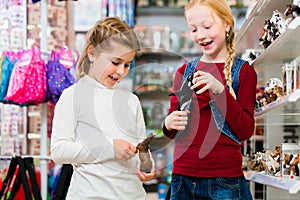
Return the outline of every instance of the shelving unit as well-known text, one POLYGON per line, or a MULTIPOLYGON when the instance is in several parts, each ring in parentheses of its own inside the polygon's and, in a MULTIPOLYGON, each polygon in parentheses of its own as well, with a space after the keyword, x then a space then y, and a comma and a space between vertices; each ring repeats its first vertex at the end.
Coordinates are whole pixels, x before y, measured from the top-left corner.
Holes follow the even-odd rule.
POLYGON ((183 16, 184 12, 184 8, 170 7, 138 7, 137 17, 141 16, 150 16, 150 17, 154 15, 161 15, 163 14, 171 16, 176 15, 183 16))
POLYGON ((279 99, 276 101, 272 102, 269 104, 256 110, 255 115, 255 117, 257 117, 272 110, 285 105, 287 104, 297 102, 300 97, 300 89, 297 89, 296 91, 291 94, 286 96, 281 99, 279 99))
POLYGON ((264 25, 264 21, 269 18, 271 17, 272 13, 274 10, 278 10, 282 13, 286 7, 286 5, 290 2, 284 1, 272 0, 259 0, 255 6, 250 13, 248 17, 242 26, 236 37, 236 49, 237 53, 241 53, 245 50, 250 48, 257 49, 261 47, 259 47, 259 43, 258 41, 263 32, 262 33, 262 28, 264 25))
POLYGON ((266 49, 263 52, 258 58, 253 61, 252 65, 258 67, 256 66, 261 66, 271 67, 275 65, 281 65, 285 63, 291 62, 295 57, 299 56, 300 42, 299 43, 300 37, 300 24, 296 25, 298 26, 292 29, 288 29, 279 37, 266 49))
MULTIPOLYGON (((300 123, 300 114, 298 110, 299 106, 300 90, 298 88, 292 93, 278 100, 258 109, 255 113, 255 118, 260 120, 258 126, 262 126, 264 130, 264 149, 274 149, 275 146, 284 142, 284 134, 287 126, 295 126, 295 130, 298 130, 297 127, 300 123)), ((252 62, 251 63, 255 68, 262 81, 266 83, 269 79, 275 77, 282 78, 282 69, 283 64, 288 63, 300 55, 300 46, 299 42, 300 38, 299 32, 300 28, 299 18, 290 24, 288 29, 281 35, 252 62)), ((240 29, 236 36, 236 49, 238 54, 242 54, 246 49, 256 49, 263 50, 259 45, 259 39, 263 32, 263 28, 265 20, 270 19, 274 10, 277 10, 283 14, 287 4, 292 3, 292 0, 288 1, 274 0, 259 0, 240 29)), ((245 176, 248 180, 265 185, 266 186, 265 197, 267 199, 299 199, 298 194, 300 187, 300 180, 291 180, 288 178, 281 178, 265 174, 265 172, 261 173, 251 172, 246 172, 245 176)))
POLYGON ((299 180, 284 178, 277 177, 269 175, 266 175, 265 172, 260 173, 252 172, 245 172, 244 174, 247 180, 254 181, 261 184, 267 185, 280 189, 287 191, 291 194, 297 194, 300 189, 300 182, 299 180))

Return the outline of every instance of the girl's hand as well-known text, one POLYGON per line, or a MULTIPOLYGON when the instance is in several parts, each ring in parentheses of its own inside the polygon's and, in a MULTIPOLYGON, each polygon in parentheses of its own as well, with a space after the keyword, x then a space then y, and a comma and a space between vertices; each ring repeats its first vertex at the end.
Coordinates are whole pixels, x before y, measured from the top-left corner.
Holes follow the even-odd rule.
POLYGON ((188 122, 188 117, 189 111, 185 110, 187 111, 174 111, 171 113, 166 117, 164 122, 166 127, 169 131, 174 130, 184 130, 188 122))
POLYGON ((207 90, 211 90, 213 94, 218 94, 222 93, 224 89, 224 85, 213 76, 209 73, 204 72, 200 70, 194 73, 193 82, 194 85, 190 88, 193 89, 200 89, 195 93, 197 94, 201 94, 207 90))
POLYGON ((119 139, 115 139, 113 140, 114 148, 114 155, 116 159, 121 160, 125 160, 125 161, 129 160, 136 155, 137 151, 136 147, 127 141, 125 140, 119 139))
POLYGON ((145 182, 149 181, 154 178, 155 174, 155 169, 153 166, 150 173, 140 172, 139 170, 136 174, 136 175, 139 179, 140 181, 145 182))

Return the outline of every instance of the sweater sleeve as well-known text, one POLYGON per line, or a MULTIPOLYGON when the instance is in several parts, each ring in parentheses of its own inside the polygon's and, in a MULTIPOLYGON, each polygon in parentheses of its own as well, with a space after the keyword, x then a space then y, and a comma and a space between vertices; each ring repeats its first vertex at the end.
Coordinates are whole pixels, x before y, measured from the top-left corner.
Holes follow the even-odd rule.
POLYGON ((91 153, 81 142, 75 140, 76 134, 75 135, 76 120, 74 120, 73 95, 74 91, 72 86, 63 92, 60 98, 55 107, 51 139, 51 155, 53 160, 57 163, 94 163, 99 162, 103 160, 113 158, 114 154, 111 142, 105 141, 98 141, 97 149, 93 148, 95 151, 91 153), (109 145, 109 148, 106 146, 109 145))
POLYGON ((221 94, 212 96, 221 110, 232 131, 236 134, 239 139, 243 140, 247 140, 253 135, 255 126, 254 113, 256 94, 257 76, 255 71, 253 67, 246 62, 240 71, 238 89, 237 99, 236 101, 226 88, 221 94))

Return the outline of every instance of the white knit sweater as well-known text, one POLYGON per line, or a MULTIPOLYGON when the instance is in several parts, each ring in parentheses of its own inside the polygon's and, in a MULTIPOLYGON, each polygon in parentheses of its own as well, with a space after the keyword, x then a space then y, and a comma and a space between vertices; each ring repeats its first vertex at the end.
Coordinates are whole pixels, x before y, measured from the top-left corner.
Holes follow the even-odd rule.
POLYGON ((146 193, 135 173, 138 170, 139 164, 138 154, 129 161, 119 161, 114 158, 113 139, 123 139, 128 141, 135 145, 145 138, 145 128, 142 110, 138 98, 130 92, 116 88, 111 89, 107 88, 88 76, 84 76, 75 84, 64 90, 64 91, 56 105, 55 110, 51 140, 51 155, 53 160, 57 163, 71 163, 74 167, 74 171, 67 196, 67 200, 98 199, 105 199, 112 200, 116 199, 127 200, 141 200, 146 198, 146 193))

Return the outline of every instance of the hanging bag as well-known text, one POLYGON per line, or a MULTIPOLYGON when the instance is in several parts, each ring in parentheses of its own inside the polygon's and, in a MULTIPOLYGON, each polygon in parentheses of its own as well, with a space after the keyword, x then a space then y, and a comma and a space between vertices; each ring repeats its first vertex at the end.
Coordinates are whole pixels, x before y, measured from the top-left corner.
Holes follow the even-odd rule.
POLYGON ((2 186, 0 192, 0 196, 1 200, 4 199, 4 200, 7 199, 8 194, 9 196, 10 190, 9 192, 10 187, 13 183, 14 179, 14 175, 17 171, 17 161, 15 157, 13 157, 11 161, 5 178, 3 182, 2 181, 2 186))
POLYGON ((7 93, 10 80, 13 69, 15 64, 17 60, 15 58, 12 62, 11 59, 9 57, 8 53, 3 53, 4 55, 2 56, 4 56, 1 67, 1 82, 0 97, 0 101, 3 102, 7 93))
POLYGON ((59 175, 57 183, 54 188, 54 190, 51 196, 51 200, 64 200, 66 197, 67 193, 70 183, 73 172, 73 166, 70 164, 63 164, 59 175))
POLYGON ((33 159, 32 157, 27 157, 23 159, 25 165, 25 169, 27 170, 29 177, 32 193, 34 197, 34 200, 40 200, 42 199, 39 187, 37 180, 37 177, 35 168, 34 164, 33 159))
POLYGON ((72 52, 69 50, 63 50, 63 49, 59 51, 53 51, 52 50, 50 59, 47 64, 47 99, 48 101, 57 102, 63 91, 65 89, 75 83, 75 77, 71 74, 70 70, 74 67, 74 62, 72 56, 72 52))
POLYGON ((19 61, 15 65, 13 69, 6 97, 4 98, 7 100, 16 103, 20 105, 27 104, 39 104, 43 102, 45 98, 46 94, 46 66, 44 62, 41 57, 41 52, 37 49, 31 49, 29 50, 24 50, 22 55, 19 61))
POLYGON ((8 169, 7 174, 4 180, 1 188, 0 195, 1 200, 11 200, 15 199, 22 200, 20 199, 33 200, 31 199, 38 200, 42 200, 36 174, 35 167, 34 168, 33 158, 31 157, 23 158, 18 156, 12 158, 8 169), (21 192, 21 184, 23 189, 21 192))

